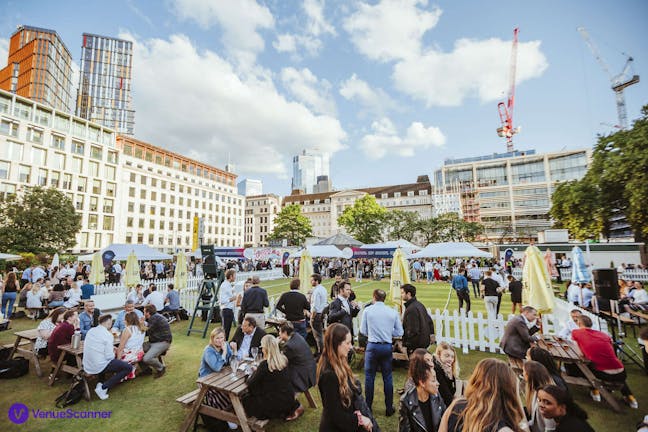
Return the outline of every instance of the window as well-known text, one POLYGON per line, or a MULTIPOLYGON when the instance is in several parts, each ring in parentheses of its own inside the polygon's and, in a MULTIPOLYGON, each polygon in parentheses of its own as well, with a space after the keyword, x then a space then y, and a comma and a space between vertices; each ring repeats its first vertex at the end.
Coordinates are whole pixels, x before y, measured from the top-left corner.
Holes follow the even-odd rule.
POLYGON ((0 123, 0 133, 11 136, 16 137, 18 136, 18 124, 13 122, 9 120, 2 119, 0 123))
POLYGON ((45 165, 46 159, 46 152, 45 150, 34 147, 32 149, 32 163, 35 165, 45 165))
POLYGON ((544 161, 538 161, 536 162, 530 162, 519 164, 511 165, 512 179, 512 183, 523 183, 544 182, 545 180, 544 161))
POLYGON ((57 113, 54 118, 54 128, 61 131, 66 132, 70 131, 69 130, 70 125, 70 121, 69 117, 64 116, 57 113))
POLYGON ((72 157, 72 163, 71 170, 76 173, 82 173, 83 171, 83 162, 82 158, 76 157, 72 157))
POLYGON ((76 141, 72 141, 72 153, 83 155, 84 153, 84 143, 83 143, 76 141))
POLYGON ((86 125, 83 123, 76 120, 73 120, 72 124, 73 122, 72 134, 77 137, 82 138, 86 138, 86 125))
POLYGON ((16 192, 16 188, 15 185, 9 184, 0 183, 0 200, 7 199, 13 196, 15 196, 16 192))
POLYGON ((0 161, 0 179, 8 179, 9 177, 9 173, 10 165, 8 162, 0 161))
POLYGON ((88 217, 88 228, 91 230, 96 230, 97 228, 98 216, 95 214, 90 214, 88 217))
POLYGON ((142 185, 146 185, 147 183, 147 177, 143 175, 140 178, 140 182, 142 185))
POLYGON ((95 127, 91 126, 89 126, 89 138, 94 141, 97 142, 101 142, 101 133, 99 129, 95 127))
POLYGON ((72 179, 72 176, 73 175, 65 173, 67 174, 64 174, 63 183, 63 189, 71 190, 72 179))
POLYGON ((42 144, 43 140, 43 131, 39 129, 35 129, 30 127, 27 131, 27 140, 34 143, 38 144, 42 144))
POLYGON ((108 180, 113 180, 113 182, 116 178, 116 168, 112 166, 105 166, 105 178, 108 180))
POLYGON ((0 113, 8 113, 10 108, 11 102, 11 97, 9 96, 0 95, 0 113))
POLYGON ((141 189, 140 192, 140 199, 146 199, 146 191, 145 189, 141 189))
POLYGON ((401 193, 399 192, 395 192, 394 194, 394 198, 399 198, 401 195, 401 193))
POLYGON ((95 212, 98 210, 98 197, 92 196, 90 198, 90 211, 95 212))
POLYGON ((101 148, 100 147, 92 146, 91 145, 91 150, 90 157, 94 159, 101 160, 102 160, 103 156, 103 152, 101 148))
POLYGON ((19 101, 16 101, 14 107, 14 115, 23 119, 29 119, 31 118, 32 106, 19 101))
POLYGON ((38 107, 36 110, 35 118, 35 122, 43 126, 50 126, 51 119, 52 113, 49 111, 43 110, 42 108, 38 107))
POLYGON ((43 169, 39 169, 38 172, 37 185, 45 187, 47 186, 47 170, 43 169))
POLYGON ((116 188, 116 184, 114 183, 106 182, 106 196, 109 197, 115 197, 116 188))
POLYGON ((92 193, 98 195, 102 194, 101 193, 101 180, 95 179, 92 182, 92 193))
POLYGON ((134 203, 132 202, 128 202, 128 212, 134 212, 134 203))
POLYGON ((129 197, 133 197, 134 198, 136 194, 135 192, 135 188, 133 187, 129 187, 129 197))
POLYGON ((56 188, 60 187, 59 186, 60 178, 60 172, 56 171, 51 171, 50 174, 50 186, 56 188))
POLYGON ((29 183, 30 181, 31 171, 31 167, 23 165, 19 165, 19 181, 25 183, 29 183))
POLYGON ((110 163, 117 164, 118 162, 118 153, 114 151, 108 151, 107 154, 107 161, 110 163))
POLYGON ((75 198, 75 209, 80 211, 83 210, 84 206, 84 196, 79 194, 75 198))
POLYGON ((140 147, 135 147, 134 154, 135 157, 141 159, 143 158, 143 149, 140 147))
POLYGON ((52 134, 51 138, 51 142, 50 146, 57 149, 64 150, 65 148, 65 139, 64 137, 53 134, 52 134))
POLYGON ((100 176, 99 169, 99 164, 98 162, 90 161, 89 164, 89 175, 93 177, 98 177, 100 176))
POLYGON ((145 160, 151 162, 153 161, 153 154, 150 152, 146 152, 145 155, 145 160))
POLYGON ((146 206, 144 204, 140 204, 139 208, 139 212, 140 214, 144 214, 145 212, 146 206))
POLYGON ((114 222, 114 217, 112 216, 106 216, 106 214, 103 218, 103 229, 108 231, 113 230, 114 222))

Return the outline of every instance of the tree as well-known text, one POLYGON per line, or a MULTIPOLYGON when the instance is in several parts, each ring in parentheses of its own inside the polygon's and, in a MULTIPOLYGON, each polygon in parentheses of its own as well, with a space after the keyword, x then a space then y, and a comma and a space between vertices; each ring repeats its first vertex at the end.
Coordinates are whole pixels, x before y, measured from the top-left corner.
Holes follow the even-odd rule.
POLYGON ((387 211, 377 203, 374 195, 366 195, 355 201, 354 205, 346 208, 337 220, 338 224, 342 226, 354 237, 358 240, 364 243, 373 243, 381 241, 387 211))
POLYGON ((438 220, 440 231, 439 235, 441 241, 458 241, 462 239, 462 231, 463 221, 457 213, 445 213, 438 216, 438 220))
POLYGON ((417 231, 424 240, 426 245, 430 243, 435 243, 440 241, 439 232, 440 234, 440 224, 438 218, 434 217, 432 217, 425 219, 421 219, 417 224, 417 231))
POLYGON ((598 237, 599 233, 604 232, 605 211, 598 198, 599 194, 596 186, 586 178, 576 181, 565 182, 558 184, 552 195, 552 206, 549 213, 554 221, 554 227, 567 229, 572 237, 579 240, 583 240, 598 237))
POLYGON ((312 227, 310 219, 303 215, 299 204, 291 204, 284 207, 278 214, 274 221, 275 225, 273 232, 269 235, 269 239, 287 239, 291 245, 301 245, 305 242, 306 238, 312 236, 312 227))
POLYGON ((399 210, 388 211, 385 218, 385 227, 387 231, 387 237, 392 240, 404 239, 408 241, 412 241, 418 228, 419 217, 418 213, 399 210))
POLYGON ((17 252, 46 253, 50 254, 72 248, 76 243, 76 235, 81 227, 81 216, 76 213, 72 200, 63 193, 52 188, 33 187, 20 196, 14 196, 0 203, 0 242, 8 251, 17 252))
POLYGON ((484 233, 485 228, 481 223, 472 221, 463 221, 462 228, 462 239, 470 242, 475 241, 475 239, 484 233))

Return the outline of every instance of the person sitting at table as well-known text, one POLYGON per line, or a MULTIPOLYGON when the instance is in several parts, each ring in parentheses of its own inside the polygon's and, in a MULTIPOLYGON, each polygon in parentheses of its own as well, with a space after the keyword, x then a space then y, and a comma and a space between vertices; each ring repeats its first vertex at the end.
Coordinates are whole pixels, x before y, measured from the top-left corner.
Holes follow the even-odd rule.
POLYGON ((157 308, 152 304, 144 306, 144 315, 149 341, 144 347, 144 356, 140 365, 142 370, 141 375, 147 375, 152 373, 151 367, 157 371, 153 378, 160 378, 165 374, 166 368, 160 358, 169 348, 172 341, 172 335, 169 323, 161 314, 157 313, 157 308))
POLYGON ((555 422, 551 419, 545 419, 540 413, 538 402, 538 390, 548 385, 553 385, 554 383, 548 371, 541 363, 532 360, 524 362, 523 369, 523 375, 525 383, 525 411, 529 426, 530 432, 544 432, 547 430, 553 431, 555 428, 555 422))
POLYGON ((256 320, 252 317, 249 316, 244 318, 240 327, 238 327, 230 343, 232 350, 236 353, 235 355, 240 359, 251 356, 250 350, 254 347, 259 348, 261 344, 261 339, 266 335, 265 331, 257 327, 256 320))
POLYGON ((280 351, 276 337, 265 335, 261 340, 261 347, 264 359, 247 381, 249 393, 243 402, 247 415, 262 419, 284 418, 288 421, 296 419, 304 413, 304 409, 295 397, 288 370, 288 358, 280 351))
POLYGON ((135 308, 134 301, 129 299, 125 302, 124 309, 118 313, 112 328, 113 332, 122 332, 126 326, 125 317, 127 313, 134 312, 140 321, 144 321, 144 316, 143 312, 135 308))
MULTIPOLYGON (((622 393, 626 402, 631 408, 638 409, 638 403, 627 384, 626 380, 627 376, 623 364, 616 355, 610 336, 603 332, 592 329, 593 322, 589 317, 582 315, 579 320, 579 329, 572 331, 572 338, 578 345, 582 353, 591 363, 588 365, 596 377, 604 381, 615 382, 622 383, 621 393, 622 393)), ((600 395, 598 389, 593 389, 590 393, 591 397, 596 401, 600 401, 600 395)))
POLYGON ((299 333, 295 331, 292 323, 287 321, 279 327, 279 339, 284 343, 282 351, 288 360, 288 370, 295 394, 304 392, 316 384, 316 364, 309 346, 299 333))
POLYGON ((581 315, 581 311, 577 309, 570 310, 570 315, 571 319, 568 320, 563 328, 559 331, 558 336, 564 339, 568 340, 572 340, 572 331, 579 328, 578 323, 579 319, 581 315))
POLYGON ((154 305, 157 311, 161 311, 164 307, 164 302, 165 298, 164 294, 158 291, 155 284, 151 284, 150 293, 146 296, 144 302, 141 304, 145 306, 148 305, 154 305))
POLYGON ((110 314, 100 316, 98 325, 90 329, 86 336, 83 349, 83 368, 85 373, 93 375, 108 373, 114 373, 106 382, 98 382, 95 388, 95 392, 99 398, 103 400, 108 399, 108 392, 122 381, 133 369, 132 365, 117 358, 114 347, 114 336, 109 330, 112 325, 112 318, 110 314))
POLYGON ((160 312, 175 312, 179 311, 180 307, 180 299, 178 291, 174 290, 174 284, 169 282, 168 287, 168 291, 165 297, 164 301, 165 305, 160 312))
POLYGON ((60 307, 55 309, 50 312, 49 316, 40 322, 37 328, 38 332, 38 336, 34 345, 34 349, 37 353, 39 357, 46 357, 48 352, 47 348, 49 339, 53 331, 58 324, 63 321, 63 315, 67 309, 60 307))
POLYGON ((27 293, 26 303, 26 307, 29 311, 29 316, 27 317, 37 319, 40 312, 42 306, 41 295, 40 296, 41 285, 38 283, 33 283, 31 289, 27 293))
POLYGON ((77 283, 78 282, 72 282, 69 289, 66 293, 67 300, 65 301, 64 306, 69 309, 78 306, 79 302, 80 302, 82 293, 77 283))
POLYGON ((59 307, 64 305, 64 301, 65 293, 64 288, 62 284, 59 283, 54 285, 53 289, 50 293, 48 299, 48 305, 50 308, 59 307))
MULTIPOLYGON (((139 316, 133 311, 125 313, 125 327, 121 333, 120 342, 117 352, 116 358, 120 359, 127 362, 133 366, 131 372, 127 375, 125 379, 131 379, 135 378, 136 369, 135 365, 142 360, 144 355, 143 346, 145 336, 139 316)), ((114 324, 112 329, 115 329, 114 324)))
MULTIPOLYGON (((56 326, 50 335, 47 346, 52 365, 56 365, 57 362, 61 353, 59 346, 71 343, 72 336, 75 332, 79 325, 79 320, 77 310, 67 310, 63 315, 63 321, 56 326)), ((66 353, 66 362, 71 365, 76 365, 76 361, 72 355, 66 353)))
POLYGON ((80 327, 81 335, 82 339, 85 339, 86 335, 91 328, 98 325, 98 319, 101 314, 99 309, 95 308, 94 300, 90 299, 84 302, 84 310, 79 315, 80 327))
POLYGON ((143 287, 141 284, 137 284, 134 288, 130 290, 127 297, 127 301, 129 300, 133 302, 133 304, 137 305, 142 304, 145 298, 143 294, 143 287))
POLYGON ((504 330, 504 334, 500 342, 500 346, 505 353, 509 356, 518 359, 524 359, 527 351, 530 347, 531 343, 537 339, 533 335, 540 329, 536 326, 537 320, 537 310, 530 306, 524 306, 522 310, 521 314, 511 319, 506 325, 504 330))
POLYGON ((439 392, 446 406, 451 404, 457 393, 457 384, 461 385, 461 381, 459 377, 459 366, 455 350, 448 342, 440 342, 437 345, 433 359, 434 369, 436 373, 436 378, 439 384, 439 392))
POLYGON ((399 432, 437 432, 446 406, 439 392, 439 385, 434 368, 430 368, 425 362, 416 362, 414 367, 410 366, 409 373, 410 377, 415 384, 415 386, 404 393, 400 400, 399 409, 399 432))
POLYGON ((49 278, 45 278, 43 284, 41 284, 40 294, 41 302, 45 304, 47 304, 47 300, 51 291, 53 287, 52 288, 51 282, 49 278))
POLYGON ((555 385, 548 385, 538 391, 538 404, 540 414, 546 419, 551 419, 555 421, 556 425, 555 432, 594 432, 594 430, 587 422, 588 415, 584 410, 575 403, 570 395, 559 387, 555 385))
MULTIPOLYGON (((541 363, 546 368, 554 383, 556 385, 569 393, 569 389, 565 381, 562 377, 561 372, 553 358, 550 352, 537 346, 533 346, 527 351, 526 360, 529 361, 535 361, 541 363)), ((568 367, 568 364, 563 365, 568 367)))

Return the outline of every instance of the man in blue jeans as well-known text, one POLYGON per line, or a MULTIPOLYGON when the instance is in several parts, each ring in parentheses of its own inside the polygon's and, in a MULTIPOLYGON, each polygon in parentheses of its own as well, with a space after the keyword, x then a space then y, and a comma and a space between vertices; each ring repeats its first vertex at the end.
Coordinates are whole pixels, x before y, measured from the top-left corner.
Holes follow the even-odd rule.
POLYGON ((377 288, 373 293, 373 304, 366 307, 362 317, 360 333, 367 336, 368 342, 365 354, 365 394, 367 405, 372 409, 375 376, 379 365, 382 373, 385 394, 386 416, 391 416, 396 412, 393 404, 392 351, 392 339, 403 335, 403 329, 398 312, 384 304, 386 292, 377 288))

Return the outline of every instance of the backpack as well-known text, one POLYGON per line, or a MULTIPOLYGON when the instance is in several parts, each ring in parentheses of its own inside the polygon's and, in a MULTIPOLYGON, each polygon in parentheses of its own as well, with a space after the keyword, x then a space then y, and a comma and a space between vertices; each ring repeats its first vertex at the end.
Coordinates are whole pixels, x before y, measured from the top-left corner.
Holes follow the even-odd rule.
POLYGON ((56 407, 61 408, 73 405, 77 403, 83 398, 84 394, 84 379, 78 373, 74 378, 73 382, 68 390, 63 393, 56 398, 55 403, 56 407))
POLYGON ((0 360, 0 379, 11 379, 18 378, 25 375, 29 372, 29 361, 22 357, 17 357, 14 359, 0 360))

